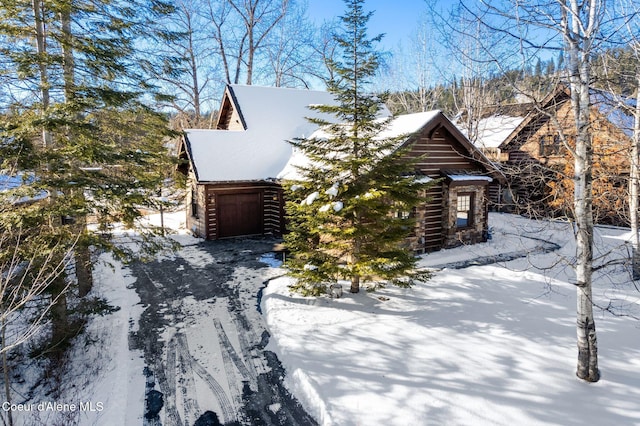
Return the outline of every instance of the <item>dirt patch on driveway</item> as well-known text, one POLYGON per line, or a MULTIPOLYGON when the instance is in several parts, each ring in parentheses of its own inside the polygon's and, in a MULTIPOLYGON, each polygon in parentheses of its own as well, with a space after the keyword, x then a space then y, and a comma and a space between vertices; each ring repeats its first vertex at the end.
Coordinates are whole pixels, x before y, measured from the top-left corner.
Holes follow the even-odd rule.
POLYGON ((274 353, 265 350, 269 337, 264 321, 257 309, 259 291, 267 281, 283 272, 260 261, 261 256, 273 251, 278 241, 267 239, 238 239, 186 245, 174 255, 149 263, 136 263, 131 266, 132 272, 137 279, 134 285, 145 309, 139 321, 139 328, 130 335, 130 347, 143 350, 148 372, 144 425, 209 425, 222 424, 261 425, 317 425, 281 383, 285 372, 274 353))

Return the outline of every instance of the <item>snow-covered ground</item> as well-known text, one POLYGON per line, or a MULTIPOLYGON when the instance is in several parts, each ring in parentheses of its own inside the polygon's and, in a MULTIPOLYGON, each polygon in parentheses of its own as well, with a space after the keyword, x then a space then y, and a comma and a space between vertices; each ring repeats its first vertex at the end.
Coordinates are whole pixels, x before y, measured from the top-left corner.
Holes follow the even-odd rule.
MULTIPOLYGON (((307 298, 288 292, 289 277, 271 281, 265 290, 262 305, 272 337, 268 348, 275 351, 287 370, 286 383, 310 413, 323 425, 525 425, 640 424, 640 321, 627 316, 617 316, 595 307, 602 379, 591 385, 576 379, 575 291, 570 267, 575 248, 571 229, 566 223, 530 221, 513 215, 491 214, 492 238, 488 243, 445 250, 423 256, 420 265, 439 268, 429 282, 407 289, 388 287, 371 293, 345 294, 339 299, 307 298), (442 268, 451 263, 497 255, 507 253, 522 256, 515 260, 461 269, 442 268), (560 246, 557 251, 547 252, 552 242, 560 246)), ((595 278, 595 302, 620 314, 640 317, 640 294, 629 280, 625 266, 613 265, 598 272, 595 278)), ((596 256, 603 261, 619 259, 626 255, 625 229, 599 228, 596 237, 596 256)))
MULTIPOLYGON (((271 336, 267 349, 277 353, 287 372, 284 382, 316 420, 323 425, 370 425, 587 424, 640 424, 640 321, 595 308, 600 354, 601 381, 591 385, 575 379, 575 289, 571 286, 573 246, 571 229, 566 223, 530 221, 513 215, 491 214, 492 240, 487 243, 436 252, 421 257, 420 266, 435 268, 432 280, 409 289, 390 287, 371 293, 345 294, 339 299, 301 297, 288 291, 289 278, 273 279, 263 293, 262 308, 271 336), (454 270, 463 263, 498 258, 497 263, 454 270)), ((95 294, 121 309, 110 314, 92 317, 85 334, 77 339, 68 362, 63 393, 55 402, 84 404, 84 411, 72 413, 42 412, 25 424, 144 425, 145 365, 142 351, 129 349, 130 333, 138 330, 140 318, 145 308, 134 288, 131 270, 106 256, 96 272, 95 294)), ((223 383, 222 357, 215 355, 211 336, 201 331, 214 329, 198 320, 213 315, 225 324, 217 305, 185 299, 184 306, 192 316, 189 324, 179 325, 200 364, 223 383)), ((640 317, 640 294, 630 282, 624 265, 603 268, 596 276, 596 303, 622 314, 640 317)), ((625 256, 627 229, 600 228, 596 237, 596 256, 605 261, 625 256)), ((253 283, 284 273, 275 264, 256 277, 240 267, 234 269, 233 278, 247 304, 254 303, 253 283)), ((208 261, 195 248, 196 239, 182 233, 173 237, 185 245, 182 255, 192 268, 201 268, 208 261)), ((218 411, 195 380, 192 388, 181 393, 198 395, 200 406, 218 411)), ((165 224, 172 228, 183 228, 181 213, 165 216, 165 224)), ((251 321, 263 322, 258 312, 251 308, 251 321)), ((181 408, 183 404, 177 394, 175 401, 165 403, 181 408)), ((279 407, 272 404, 267 409, 278 411, 279 407)), ((43 395, 37 402, 51 400, 43 395)))
MULTIPOLYGON (((63 376, 62 393, 53 402, 76 406, 66 411, 40 411, 20 416, 18 424, 139 425, 217 424, 211 417, 214 413, 222 424, 244 424, 263 417, 277 419, 273 424, 292 416, 306 425, 309 418, 281 384, 281 367, 263 354, 266 324, 258 309, 258 293, 266 280, 282 273, 281 269, 266 266, 275 259, 261 259, 273 244, 270 240, 246 240, 209 245, 185 233, 182 213, 165 215, 165 226, 179 230, 171 236, 183 246, 176 252, 160 254, 151 263, 126 266, 104 253, 95 267, 93 296, 101 297, 119 310, 103 316, 92 316, 84 334, 75 339, 63 376), (151 394, 162 397, 162 403, 151 409, 151 394)), ((35 394, 30 401, 37 403, 52 399, 35 394)), ((131 243, 132 236, 123 231, 122 241, 131 243)), ((158 215, 148 217, 155 225, 159 224, 158 215)))

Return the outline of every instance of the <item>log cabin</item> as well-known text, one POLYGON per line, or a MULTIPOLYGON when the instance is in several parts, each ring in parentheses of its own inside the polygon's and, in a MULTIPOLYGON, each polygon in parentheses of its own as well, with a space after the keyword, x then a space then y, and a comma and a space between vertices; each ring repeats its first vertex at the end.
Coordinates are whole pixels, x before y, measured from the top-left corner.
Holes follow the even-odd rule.
MULTIPOLYGON (((290 176, 294 153, 288 141, 297 138, 313 137, 317 127, 306 118, 319 116, 319 112, 309 109, 311 105, 336 104, 331 95, 325 92, 268 87, 229 85, 225 90, 215 130, 190 129, 185 131, 180 153, 187 166, 183 171, 188 175, 187 225, 195 235, 208 239, 258 235, 280 236, 286 231, 283 193, 280 182, 290 176)), ((417 220, 416 228, 408 241, 409 246, 418 254, 467 243, 486 241, 488 234, 488 183, 493 182, 504 183, 504 177, 480 151, 476 148, 440 110, 399 116, 391 119, 387 136, 410 134, 404 144, 410 145, 409 155, 421 159, 416 172, 428 179, 439 180, 424 196, 426 201, 410 212, 417 220)), ((380 117, 389 117, 387 108, 379 112, 380 117)))
MULTIPOLYGON (((499 165, 509 181, 513 198, 511 209, 518 213, 534 216, 572 218, 573 184, 572 180, 574 159, 570 151, 575 144, 576 129, 573 121, 574 113, 570 100, 570 91, 565 85, 558 85, 538 106, 530 104, 528 113, 523 117, 515 114, 513 123, 517 123, 500 143, 492 140, 499 153, 499 165)), ((634 117, 624 109, 635 104, 635 100, 614 99, 612 95, 592 88, 590 95, 591 106, 590 117, 590 132, 592 139, 594 164, 593 168, 594 216, 596 223, 628 226, 628 201, 629 153, 634 117)), ((484 138, 491 139, 490 135, 479 135, 477 145, 482 147, 484 138)))

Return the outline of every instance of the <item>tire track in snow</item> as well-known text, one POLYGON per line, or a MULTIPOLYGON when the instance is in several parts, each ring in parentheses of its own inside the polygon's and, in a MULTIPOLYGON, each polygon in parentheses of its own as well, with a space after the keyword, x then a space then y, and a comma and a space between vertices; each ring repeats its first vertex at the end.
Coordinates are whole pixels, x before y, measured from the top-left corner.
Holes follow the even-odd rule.
POLYGON ((196 399, 189 396, 189 392, 195 389, 195 385, 192 368, 188 368, 190 360, 185 355, 182 351, 179 355, 181 379, 179 387, 180 387, 182 397, 184 406, 183 407, 184 421, 185 425, 191 425, 199 417, 200 413, 199 405, 196 399))
POLYGON ((215 318, 214 317, 213 322, 219 337, 220 345, 224 352, 231 360, 240 373, 243 379, 248 381, 255 378, 255 376, 252 376, 244 363, 239 356, 229 339, 219 319, 215 318))
POLYGON ((212 375, 193 358, 189 351, 188 344, 184 335, 180 333, 176 335, 178 353, 182 356, 185 361, 185 365, 188 365, 194 373, 198 375, 207 385, 211 389, 221 408, 221 417, 220 422, 225 423, 235 421, 237 420, 236 415, 232 405, 229 400, 225 391, 212 375))
POLYGON ((242 406, 242 392, 239 385, 238 375, 236 373, 236 369, 229 353, 223 346, 220 335, 218 334, 218 339, 220 353, 218 354, 221 356, 223 364, 222 366, 226 375, 229 386, 231 393, 232 401, 236 403, 236 406, 242 406))
POLYGON ((165 365, 160 367, 159 371, 161 376, 158 381, 159 385, 164 396, 164 408, 168 421, 171 425, 182 426, 183 424, 176 405, 176 367, 177 356, 176 351, 176 343, 173 337, 168 343, 167 350, 167 359, 165 365))

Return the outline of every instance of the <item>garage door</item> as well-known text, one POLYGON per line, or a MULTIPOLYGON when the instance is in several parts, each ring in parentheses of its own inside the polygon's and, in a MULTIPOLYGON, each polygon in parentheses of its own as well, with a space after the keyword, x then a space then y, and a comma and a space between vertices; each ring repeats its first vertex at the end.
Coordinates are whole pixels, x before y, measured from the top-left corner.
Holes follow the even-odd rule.
POLYGON ((262 200, 261 193, 258 192, 254 193, 228 194, 218 194, 217 199, 218 238, 260 234, 263 234, 262 217, 262 200))

